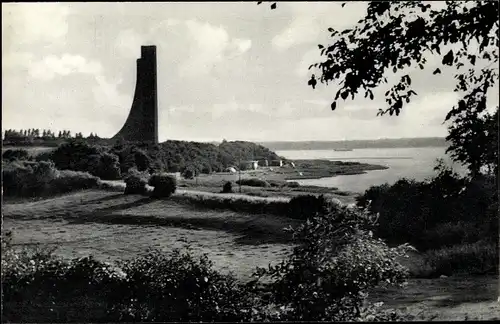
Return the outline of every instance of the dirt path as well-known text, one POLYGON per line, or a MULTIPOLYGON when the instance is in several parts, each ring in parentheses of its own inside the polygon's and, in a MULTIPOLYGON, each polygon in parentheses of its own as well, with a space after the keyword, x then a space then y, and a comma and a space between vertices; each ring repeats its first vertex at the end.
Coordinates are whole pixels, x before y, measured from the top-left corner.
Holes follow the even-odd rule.
POLYGON ((500 320, 500 304, 497 300, 499 295, 498 286, 498 277, 492 276, 456 276, 444 278, 430 279, 410 279, 406 287, 402 289, 390 288, 380 288, 374 291, 370 297, 371 301, 383 301, 386 308, 396 308, 408 314, 415 320, 455 321, 474 320, 500 320))

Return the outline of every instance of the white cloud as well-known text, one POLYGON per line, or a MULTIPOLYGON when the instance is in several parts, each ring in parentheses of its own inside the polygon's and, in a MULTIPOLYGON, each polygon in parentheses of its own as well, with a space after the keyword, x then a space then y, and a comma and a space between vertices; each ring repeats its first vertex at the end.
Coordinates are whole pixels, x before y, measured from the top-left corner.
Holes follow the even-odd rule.
POLYGON ((294 3, 283 3, 291 13, 291 21, 288 26, 272 39, 272 43, 275 48, 279 50, 285 50, 293 46, 305 43, 311 43, 316 42, 320 39, 324 39, 329 35, 327 31, 329 26, 336 29, 345 28, 354 24, 365 14, 366 3, 362 2, 351 2, 347 4, 345 8, 341 8, 341 3, 337 2, 296 2, 294 3))
POLYGON ((302 59, 295 69, 295 72, 298 77, 305 77, 305 76, 310 74, 315 69, 309 70, 309 66, 315 63, 318 63, 324 60, 321 56, 320 54, 320 50, 316 47, 314 47, 314 48, 308 51, 303 55, 302 59))
POLYGON ((42 60, 29 65, 29 72, 32 77, 44 80, 50 80, 57 76, 66 76, 73 73, 78 73, 94 75, 100 75, 102 72, 102 65, 98 62, 92 61, 88 61, 83 57, 79 55, 65 54, 59 57, 52 55, 46 57, 42 60))
POLYGON ((52 43, 60 40, 68 33, 68 17, 71 12, 71 7, 65 4, 51 3, 15 3, 11 4, 2 4, 2 39, 2 47, 9 47, 12 43, 21 44, 28 44, 38 42, 47 42, 52 43))

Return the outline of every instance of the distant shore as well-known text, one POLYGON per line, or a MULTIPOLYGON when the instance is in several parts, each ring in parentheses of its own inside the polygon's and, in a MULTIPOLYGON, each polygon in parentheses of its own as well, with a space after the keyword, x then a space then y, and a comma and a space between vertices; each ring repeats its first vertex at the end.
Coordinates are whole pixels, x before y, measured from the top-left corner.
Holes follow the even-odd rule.
POLYGON ((332 177, 342 175, 350 175, 363 174, 368 171, 377 170, 384 170, 389 168, 387 166, 355 162, 332 161, 321 159, 312 159, 304 160, 290 160, 295 164, 295 168, 290 166, 278 168, 272 171, 269 175, 272 180, 289 180, 316 179, 328 177, 332 177))

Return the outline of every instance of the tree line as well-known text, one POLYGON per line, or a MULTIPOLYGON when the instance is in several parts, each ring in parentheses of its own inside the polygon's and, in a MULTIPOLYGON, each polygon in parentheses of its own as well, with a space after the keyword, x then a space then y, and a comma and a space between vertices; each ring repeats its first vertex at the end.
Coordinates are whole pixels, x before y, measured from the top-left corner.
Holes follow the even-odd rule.
MULTIPOLYGON (((41 130, 38 128, 32 128, 30 129, 19 129, 21 130, 9 129, 4 131, 4 140, 13 142, 24 141, 31 139, 41 139, 45 140, 58 139, 85 138, 81 132, 77 132, 72 134, 70 130, 60 130, 57 134, 49 129, 45 129, 41 130)), ((87 138, 92 139, 97 139, 100 137, 98 135, 91 132, 87 138)))

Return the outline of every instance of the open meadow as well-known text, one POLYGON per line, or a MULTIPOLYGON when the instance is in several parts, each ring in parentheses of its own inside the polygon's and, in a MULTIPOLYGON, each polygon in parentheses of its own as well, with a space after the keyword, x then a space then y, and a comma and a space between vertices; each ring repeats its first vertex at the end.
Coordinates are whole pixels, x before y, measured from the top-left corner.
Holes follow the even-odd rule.
MULTIPOLYGON (((268 263, 275 264, 287 256, 292 247, 289 234, 283 231, 286 226, 298 226, 299 221, 274 215, 249 214, 225 210, 212 210, 195 208, 184 202, 182 197, 197 193, 184 192, 176 193, 170 200, 155 200, 139 195, 125 195, 116 192, 99 190, 88 190, 37 201, 6 201, 2 208, 4 229, 14 232, 13 245, 17 248, 25 247, 40 243, 55 249, 55 254, 66 258, 81 257, 93 254, 98 260, 109 261, 132 258, 154 247, 168 253, 177 248, 183 249, 189 247, 195 255, 207 254, 219 271, 226 273, 231 272, 240 280, 248 280, 256 267, 267 267, 268 263)), ((500 319, 500 309, 495 301, 498 287, 498 278, 492 276, 470 277, 454 277, 427 279, 410 279, 408 285, 402 289, 378 287, 370 296, 370 300, 384 302, 386 307, 395 308, 406 312, 414 319, 451 320, 478 319, 500 319)), ((412 255, 413 260, 405 261, 410 266, 417 263, 418 255, 412 255)), ((270 198, 248 197, 252 199, 276 199, 270 198)))

